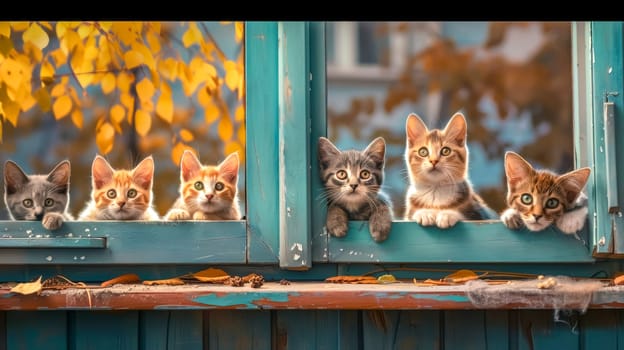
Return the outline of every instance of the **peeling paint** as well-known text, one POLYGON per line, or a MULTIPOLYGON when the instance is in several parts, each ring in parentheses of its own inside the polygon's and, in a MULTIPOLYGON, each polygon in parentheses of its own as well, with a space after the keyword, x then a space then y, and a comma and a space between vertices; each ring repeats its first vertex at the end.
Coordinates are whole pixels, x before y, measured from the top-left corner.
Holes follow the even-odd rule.
MULTIPOLYGON (((279 303, 284 303, 289 301, 289 293, 283 292, 266 294, 268 293, 256 292, 252 292, 248 293, 232 294, 228 293, 221 295, 215 293, 199 296, 193 299, 194 302, 200 303, 208 306, 225 307, 240 306, 251 309, 258 309, 263 308, 255 304, 256 301, 261 300, 279 303)), ((291 293, 294 297, 296 294, 291 293)))
POLYGON ((469 298, 466 296, 457 295, 453 295, 419 294, 409 294, 410 297, 416 299, 429 299, 439 301, 443 301, 441 302, 448 301, 462 303, 466 302, 470 302, 469 298))

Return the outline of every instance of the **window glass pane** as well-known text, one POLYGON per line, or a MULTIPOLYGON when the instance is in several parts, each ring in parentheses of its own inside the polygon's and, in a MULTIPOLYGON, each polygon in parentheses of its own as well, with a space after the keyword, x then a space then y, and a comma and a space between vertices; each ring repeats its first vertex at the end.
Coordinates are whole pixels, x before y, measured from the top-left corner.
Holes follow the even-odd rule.
MULTIPOLYGON (((245 102, 243 22, 234 22, 0 22, 0 99, 3 112, 0 160, 12 159, 28 173, 47 174, 61 159, 71 160, 70 211, 76 216, 88 201, 91 190, 91 165, 96 154, 103 155, 113 167, 130 169, 146 156, 153 155, 155 163, 154 188, 154 204, 160 215, 164 215, 179 195, 180 179, 179 160, 184 149, 195 149, 202 164, 216 165, 232 152, 238 152, 240 162, 238 186, 241 209, 245 213, 245 102)), ((7 212, 3 208, 0 219, 8 219, 7 212)))
MULTIPOLYGON (((408 177, 404 159, 406 116, 413 111, 421 116, 430 128, 442 128, 455 112, 462 111, 468 119, 469 177, 475 188, 498 213, 504 208, 506 189, 503 161, 505 151, 512 150, 522 155, 536 167, 563 172, 573 169, 571 33, 570 22, 391 22, 386 23, 358 23, 358 29, 351 37, 362 59, 364 51, 366 60, 353 60, 350 68, 336 67, 329 60, 327 82, 328 136, 341 149, 351 148, 364 149, 376 136, 383 136, 387 142, 385 190, 392 198, 396 218, 403 218, 408 177), (377 70, 370 69, 373 62, 377 64, 377 70)), ((341 55, 351 54, 340 47, 329 47, 328 52, 333 50, 336 62, 342 62, 341 55)), ((337 33, 338 25, 326 35, 345 35, 349 32, 337 33)))

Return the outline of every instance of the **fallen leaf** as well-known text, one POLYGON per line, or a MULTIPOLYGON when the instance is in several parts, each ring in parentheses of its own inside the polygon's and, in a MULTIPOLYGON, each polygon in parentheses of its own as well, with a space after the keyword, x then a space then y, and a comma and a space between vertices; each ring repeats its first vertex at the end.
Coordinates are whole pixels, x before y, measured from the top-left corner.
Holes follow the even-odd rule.
POLYGON ((116 284, 130 284, 139 282, 140 280, 139 276, 133 273, 127 273, 129 274, 124 274, 108 280, 101 283, 101 286, 104 287, 112 286, 116 284))
POLYGON ((25 295, 27 295, 35 293, 39 293, 42 289, 42 285, 41 280, 42 276, 38 276, 40 277, 36 280, 32 282, 22 283, 17 284, 15 287, 11 288, 10 292, 17 293, 25 295))
POLYGON ((372 281, 374 281, 370 283, 378 283, 376 277, 372 276, 361 276, 343 275, 340 275, 331 277, 325 279, 326 282, 333 283, 356 283, 367 280, 372 281))
POLYGON ((620 285, 624 284, 624 274, 619 276, 615 278, 614 279, 614 285, 620 285))
POLYGON ((194 278, 202 282, 222 283, 230 279, 230 275, 224 271, 220 269, 214 268, 210 268, 191 274, 194 278))
POLYGON ((377 280, 380 283, 394 283, 398 282, 394 276, 390 274, 385 274, 378 277, 377 280))
POLYGON ((179 278, 170 278, 172 279, 153 280, 149 280, 143 281, 143 285, 153 286, 154 285, 184 285, 185 283, 184 281, 179 278))

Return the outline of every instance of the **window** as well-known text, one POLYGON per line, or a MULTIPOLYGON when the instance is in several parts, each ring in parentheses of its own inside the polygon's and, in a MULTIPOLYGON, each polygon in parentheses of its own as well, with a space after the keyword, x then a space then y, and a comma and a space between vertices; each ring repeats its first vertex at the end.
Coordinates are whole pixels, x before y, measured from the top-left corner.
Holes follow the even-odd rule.
MULTIPOLYGON (((277 235, 269 221, 271 208, 260 207, 260 200, 276 201, 272 183, 264 183, 273 177, 276 170, 271 161, 273 151, 270 130, 275 127, 270 113, 264 113, 267 107, 260 105, 246 116, 245 107, 259 105, 259 100, 246 95, 246 84, 257 84, 258 80, 266 80, 275 69, 255 65, 246 71, 248 48, 256 55, 263 55, 276 66, 278 60, 264 47, 245 43, 244 23, 226 22, 49 22, 0 22, 0 35, 4 43, 0 58, 3 76, 0 96, 2 109, 2 159, 13 159, 28 173, 48 173, 61 159, 69 159, 72 165, 70 211, 75 217, 89 199, 91 188, 91 164, 96 153, 104 155, 114 168, 132 168, 146 155, 153 155, 155 161, 154 202, 156 210, 163 216, 177 198, 180 178, 178 162, 184 149, 195 148, 203 164, 216 164, 232 152, 238 152, 242 163, 239 172, 239 194, 244 220, 209 222, 67 222, 57 231, 44 230, 40 222, 2 221, 0 243, 2 263, 55 264, 167 264, 244 263, 248 261, 275 262, 277 235), (14 80, 8 79, 14 64, 32 72, 32 78, 24 87, 38 99, 27 106, 11 89, 14 80), (247 159, 267 159, 268 163, 247 165, 247 159), (262 173, 248 180, 248 171, 262 173), (17 114, 21 101, 24 112, 17 114)), ((271 24, 250 27, 250 32, 271 29, 271 24)), ((1 220, 8 217, 3 204, 1 220)))

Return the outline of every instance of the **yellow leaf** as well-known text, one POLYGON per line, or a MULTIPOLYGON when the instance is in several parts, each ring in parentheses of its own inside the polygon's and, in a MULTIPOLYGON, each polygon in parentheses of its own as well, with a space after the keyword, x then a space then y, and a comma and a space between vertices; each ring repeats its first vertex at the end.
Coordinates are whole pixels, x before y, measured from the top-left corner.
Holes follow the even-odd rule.
POLYGON ((111 31, 121 40, 124 45, 130 46, 132 42, 138 40, 142 31, 142 22, 117 21, 119 22, 113 22, 111 27, 111 31))
POLYGON ((206 107, 212 103, 212 97, 209 92, 210 92, 208 88, 204 87, 198 90, 197 95, 197 100, 200 105, 204 107, 206 107))
POLYGON ((111 121, 115 124, 120 124, 125 118, 125 108, 119 104, 116 104, 111 108, 110 113, 111 121))
POLYGON ((398 282, 394 276, 390 274, 385 274, 378 277, 377 280, 380 283, 394 283, 398 282))
POLYGON ((36 91, 34 95, 36 99, 40 109, 45 112, 49 111, 51 107, 51 97, 48 91, 44 88, 41 88, 36 91))
POLYGON ((11 58, 7 58, 0 63, 0 81, 3 81, 7 87, 15 91, 17 91, 24 82, 27 73, 28 67, 25 67, 22 62, 11 58))
POLYGON ((130 69, 135 68, 143 64, 144 62, 144 58, 143 56, 140 52, 133 50, 129 51, 127 51, 124 55, 124 60, 126 64, 126 68, 130 69))
POLYGON ((187 30, 184 34, 182 38, 183 43, 184 47, 188 48, 190 46, 194 44, 200 44, 203 40, 201 32, 197 27, 196 23, 192 22, 191 22, 188 29, 187 30))
POLYGON ((64 37, 61 39, 60 46, 63 51, 64 54, 67 55, 73 51, 76 46, 82 43, 80 38, 78 34, 72 29, 67 28, 69 29, 66 29, 64 37))
POLYGON ((155 89, 152 82, 148 78, 144 78, 140 81, 136 85, 137 94, 140 100, 145 101, 150 100, 153 96, 155 89))
POLYGON ((240 105, 242 106, 237 107, 235 114, 235 120, 238 122, 244 121, 245 117, 245 110, 244 106, 240 105))
POLYGON ((237 152, 241 163, 244 162, 245 156, 244 158, 245 153, 244 148, 239 142, 235 141, 232 141, 227 143, 224 149, 225 154, 231 154, 235 152, 237 152))
POLYGON ((210 105, 206 106, 205 111, 205 121, 208 125, 212 123, 218 119, 220 114, 219 110, 216 105, 215 105, 211 103, 210 105))
POLYGON ((53 29, 52 25, 48 22, 46 21, 41 21, 43 22, 39 22, 39 23, 41 26, 46 28, 47 30, 52 31, 53 29))
POLYGON ((460 269, 451 274, 447 275, 444 279, 445 282, 453 282, 455 283, 460 282, 464 282, 473 279, 477 279, 478 275, 474 272, 471 270, 464 269, 460 269))
POLYGON ((150 32, 147 35, 147 42, 152 52, 155 54, 159 53, 161 49, 160 40, 159 36, 156 33, 150 32))
POLYGON ((103 78, 101 82, 101 86, 103 94, 108 94, 112 92, 116 86, 116 79, 113 73, 108 72, 103 78))
POLYGON ((36 23, 32 23, 26 31, 22 35, 22 40, 25 42, 30 42, 40 49, 46 48, 49 43, 49 38, 47 33, 42 29, 40 25, 36 23))
POLYGON ((19 32, 27 30, 29 27, 29 22, 21 21, 19 22, 11 22, 11 26, 13 30, 19 32))
POLYGON ((158 99, 156 107, 156 112, 159 117, 164 120, 170 124, 173 120, 174 107, 172 98, 171 89, 168 84, 163 81, 161 84, 161 93, 158 99))
POLYGON ((13 127, 17 127, 17 123, 20 111, 20 105, 8 99, 4 99, 0 102, 2 102, 2 106, 5 119, 9 121, 13 126, 13 127))
POLYGON ((178 278, 170 278, 172 279, 152 280, 147 280, 143 281, 143 285, 153 286, 156 285, 183 285, 186 283, 185 282, 178 278))
POLYGON ((31 109, 37 102, 37 100, 28 92, 26 92, 20 99, 20 107, 22 111, 27 111, 31 109))
POLYGON ((128 112, 131 116, 133 109, 134 111, 134 98, 131 94, 127 93, 122 93, 120 96, 120 100, 123 106, 125 106, 128 111, 128 112))
POLYGON ((71 119, 73 123, 78 129, 82 129, 83 125, 83 121, 84 119, 82 111, 79 109, 77 108, 73 110, 71 114, 71 119))
POLYGON ((48 61, 45 61, 41 63, 40 74, 40 78, 43 84, 48 85, 54 82, 54 79, 55 69, 52 64, 48 61))
POLYGON ((221 119, 218 126, 218 134, 221 140, 225 142, 226 141, 230 140, 233 134, 233 127, 231 121, 227 118, 221 118, 221 119))
MULTIPOLYGON (((2 118, 0 118, 0 142, 1 144, 3 140, 2 135, 3 137, 2 131, 2 127, 3 121, 2 123, 2 118)), ((0 102, 0 115, 2 115, 3 114, 2 109, 2 105, 0 102)))
POLYGON ((233 91, 238 87, 240 79, 240 76, 236 66, 236 62, 229 60, 224 63, 224 68, 226 72, 225 77, 225 78, 226 87, 227 85, 229 89, 233 91))
POLYGON ((131 83, 134 81, 134 76, 129 74, 125 72, 122 72, 118 74, 117 79, 117 85, 118 89, 122 92, 125 93, 129 92, 131 83))
POLYGON ((6 22, 0 21, 0 35, 6 37, 6 38, 10 38, 11 30, 10 23, 6 22))
POLYGON ((184 142, 189 142, 193 141, 194 137, 192 133, 192 132, 187 129, 181 129, 180 132, 180 136, 184 142))
POLYGON ((38 293, 42 290, 41 276, 38 276, 40 277, 36 280, 32 282, 24 283, 20 283, 10 289, 10 292, 14 293, 18 293, 23 295, 27 295, 31 294, 38 293))
POLYGON ((56 99, 53 104, 52 108, 54 116, 57 120, 61 119, 69 114, 72 108, 72 101, 70 97, 66 95, 63 95, 56 99))
POLYGON ((104 155, 109 153, 112 150, 114 138, 114 129, 112 125, 108 122, 103 122, 96 131, 96 143, 98 147, 100 153, 104 155))
POLYGON ((181 142, 177 142, 174 146, 171 151, 171 158, 173 162, 178 167, 183 153, 185 150, 189 150, 197 154, 196 150, 189 146, 181 142))
POLYGON ((235 39, 237 43, 240 43, 242 41, 244 33, 244 22, 235 22, 235 39))
POLYGON ((144 136, 146 136, 149 131, 151 127, 152 120, 150 115, 146 112, 140 109, 135 112, 134 122, 135 124, 135 128, 139 135, 144 136))
POLYGON ((156 66, 152 51, 147 47, 143 44, 138 42, 136 42, 132 44, 132 48, 135 52, 139 53, 142 57, 142 63, 146 65, 150 70, 155 70, 156 66))
POLYGON ((52 97, 58 97, 64 95, 66 92, 66 85, 62 83, 55 85, 52 89, 50 94, 51 94, 52 97))
POLYGON ((77 28, 80 24, 80 22, 57 22, 55 29, 56 31, 57 37, 62 38, 66 33, 67 29, 73 29, 77 28))
POLYGON ((229 276, 224 270, 216 268, 207 268, 209 269, 205 269, 198 272, 193 273, 193 277, 198 279, 201 278, 209 278, 218 277, 229 276))
POLYGON ((173 81, 178 78, 178 61, 172 58, 168 58, 164 60, 159 61, 158 68, 162 76, 166 79, 173 81))

